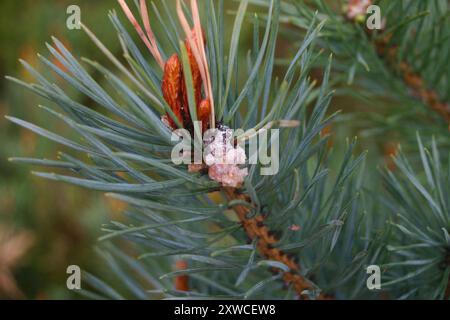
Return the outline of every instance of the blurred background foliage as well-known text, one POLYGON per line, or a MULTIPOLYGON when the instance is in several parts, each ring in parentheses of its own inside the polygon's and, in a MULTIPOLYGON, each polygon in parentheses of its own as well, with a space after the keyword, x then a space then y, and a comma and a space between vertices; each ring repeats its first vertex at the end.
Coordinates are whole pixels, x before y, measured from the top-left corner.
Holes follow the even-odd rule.
MULTIPOLYGON (((39 112, 37 105, 42 102, 34 95, 2 79, 0 86, 0 287, 0 298, 12 299, 17 298, 39 299, 72 298, 77 297, 65 288, 67 266, 73 264, 92 270, 98 267, 92 248, 100 231, 100 225, 122 210, 120 205, 104 198, 100 193, 93 193, 67 185, 58 184, 31 176, 29 167, 14 165, 8 162, 8 157, 13 155, 47 157, 57 157, 57 152, 61 150, 58 146, 29 132, 7 122, 3 115, 10 114, 31 119, 61 132, 68 131, 45 113, 39 112)), ((102 56, 81 31, 66 29, 66 10, 69 5, 74 4, 74 0, 42 1, 25 0, 21 1, 8 0, 0 2, 0 39, 3 44, 0 53, 0 75, 9 75, 29 80, 30 76, 20 65, 18 58, 26 60, 41 72, 45 72, 38 62, 37 53, 46 54, 45 42, 49 42, 52 35, 58 37, 70 48, 76 48, 76 55, 97 58, 102 56)), ((116 1, 99 1, 79 0, 75 3, 81 7, 83 21, 94 28, 96 33, 109 44, 112 51, 118 53, 119 46, 107 16, 107 11, 115 7, 116 1)), ((67 85, 55 77, 55 81, 65 89, 70 90, 67 85)))

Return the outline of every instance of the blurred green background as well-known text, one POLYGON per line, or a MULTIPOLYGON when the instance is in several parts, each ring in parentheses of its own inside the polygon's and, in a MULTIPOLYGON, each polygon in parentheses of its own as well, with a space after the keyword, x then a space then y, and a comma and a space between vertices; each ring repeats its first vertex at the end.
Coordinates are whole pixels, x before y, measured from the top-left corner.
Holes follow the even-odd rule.
MULTIPOLYGON (((4 79, 5 74, 29 81, 33 80, 20 64, 18 58, 26 60, 40 72, 47 73, 38 62, 37 53, 47 56, 46 42, 51 42, 52 35, 62 40, 78 57, 83 56, 101 60, 101 55, 82 31, 66 29, 67 7, 72 4, 80 5, 83 22, 90 26, 114 53, 119 53, 119 44, 110 24, 107 14, 109 9, 117 9, 116 1, 62 0, 2 0, 0 4, 0 34, 2 46, 0 53, 0 73, 2 77, 0 84, 0 272, 0 299, 15 299, 20 298, 35 299, 76 298, 77 296, 65 288, 67 266, 73 264, 94 271, 98 269, 97 259, 92 250, 102 224, 122 209, 120 204, 111 202, 100 194, 37 178, 30 173, 31 167, 8 163, 9 156, 56 158, 61 148, 48 140, 39 138, 34 134, 11 124, 3 116, 10 115, 32 121, 63 134, 67 129, 46 114, 39 111, 38 104, 47 103, 20 87, 4 79)), ((61 80, 55 77, 55 81, 63 88, 70 90, 61 80)))

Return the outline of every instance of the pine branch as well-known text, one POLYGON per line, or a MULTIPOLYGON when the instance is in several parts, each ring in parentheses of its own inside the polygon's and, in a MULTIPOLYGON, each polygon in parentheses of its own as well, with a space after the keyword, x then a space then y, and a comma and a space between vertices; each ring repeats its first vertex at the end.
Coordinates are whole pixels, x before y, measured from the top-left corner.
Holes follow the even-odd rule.
MULTIPOLYGON (((140 6, 145 28, 137 31, 158 64, 165 63, 163 72, 151 65, 114 12, 109 15, 118 33, 130 68, 126 68, 88 28, 82 28, 120 73, 120 76, 96 62, 83 60, 106 77, 107 86, 94 80, 75 57, 56 38, 49 50, 68 70, 64 73, 42 56, 43 62, 81 93, 92 99, 100 108, 93 110, 77 102, 28 64, 23 64, 38 79, 36 84, 12 80, 56 104, 59 112, 47 107, 41 108, 72 129, 76 136, 73 141, 23 120, 9 118, 12 122, 76 151, 74 155, 61 154, 61 161, 36 159, 14 159, 21 162, 67 170, 76 176, 37 172, 38 176, 105 192, 108 196, 128 204, 127 223, 114 221, 103 229, 106 233, 99 241, 113 241, 118 238, 133 242, 140 260, 108 247, 101 255, 129 293, 122 296, 103 281, 88 275, 88 281, 98 294, 114 299, 127 296, 146 298, 159 294, 165 297, 280 298, 317 298, 315 282, 324 291, 343 296, 360 295, 364 271, 361 267, 367 260, 369 230, 364 226, 359 205, 360 178, 353 180, 353 174, 364 159, 364 154, 354 157, 355 139, 348 143, 342 161, 329 160, 331 151, 327 146, 327 136, 321 134, 337 115, 326 116, 332 94, 329 90, 331 56, 324 71, 320 89, 310 82, 309 73, 317 56, 314 47, 324 23, 311 22, 304 39, 280 81, 273 80, 281 1, 271 0, 264 35, 259 37, 259 17, 254 18, 253 48, 247 57, 247 77, 241 87, 241 75, 235 71, 240 65, 240 36, 248 1, 241 1, 232 31, 228 58, 224 55, 223 2, 204 1, 206 49, 198 31, 180 39, 172 29, 164 28, 167 38, 182 40, 172 59, 164 60, 165 55, 148 24, 142 0, 140 6), (291 126, 279 134, 281 155, 278 174, 271 176, 258 175, 259 164, 243 169, 233 165, 238 173, 246 172, 244 194, 229 186, 238 182, 218 179, 211 165, 204 163, 200 171, 188 165, 177 165, 170 160, 172 149, 171 132, 176 126, 190 128, 202 109, 197 97, 215 99, 216 121, 227 137, 227 128, 245 128, 247 133, 275 127, 291 126), (211 192, 224 191, 240 222, 227 216, 227 204, 211 201, 211 192), (262 199, 275 215, 249 217, 251 207, 259 206, 262 199), (289 230, 283 237, 276 238, 269 228, 289 230), (140 283, 128 269, 145 277, 146 283, 140 283), (277 275, 268 277, 267 266, 277 269, 277 275), (256 244, 256 248, 245 244, 245 234, 256 244), (175 260, 187 263, 174 271, 175 260), (301 267, 291 255, 301 259, 301 267), (260 290, 271 283, 271 290, 260 290), (171 118, 173 125, 162 122, 171 118), (283 279, 288 289, 277 279, 283 279)), ((178 7, 178 15, 186 21, 190 11, 178 7)), ((200 29, 198 10, 192 10, 196 30, 200 29)), ((130 9, 126 13, 136 28, 130 9)))
POLYGON ((230 201, 239 200, 248 203, 248 205, 236 204, 233 207, 249 239, 256 242, 257 247, 261 256, 272 261, 280 262, 288 267, 290 271, 284 271, 280 269, 275 269, 275 273, 282 273, 284 282, 289 285, 293 285, 295 291, 300 299, 308 299, 308 295, 304 294, 304 290, 312 291, 313 287, 310 282, 303 277, 300 273, 300 267, 294 259, 281 250, 276 247, 278 240, 274 234, 268 229, 264 222, 264 217, 260 215, 249 217, 251 210, 248 208, 254 206, 249 196, 241 193, 236 188, 224 188, 224 191, 230 201))
MULTIPOLYGON (((398 120, 414 121, 422 130, 431 130, 425 125, 408 116, 417 114, 417 110, 409 106, 410 96, 422 103, 428 113, 441 118, 446 125, 443 129, 443 134, 447 133, 450 122, 449 88, 448 50, 449 26, 448 3, 444 1, 375 1, 345 1, 343 6, 322 0, 313 1, 306 4, 296 0, 284 1, 282 8, 283 14, 281 20, 285 23, 307 31, 309 22, 317 15, 319 20, 328 20, 321 35, 321 47, 332 50, 339 62, 334 67, 336 74, 346 78, 346 83, 340 84, 341 92, 363 99, 366 104, 370 104, 374 97, 384 98, 391 97, 401 103, 396 111, 391 109, 394 115, 397 132, 401 129, 408 130, 411 126, 398 120), (376 34, 365 27, 366 9, 371 4, 377 4, 381 8, 383 29, 376 34), (356 82, 354 87, 348 86, 356 82)), ((291 32, 286 28, 285 36, 289 39, 298 39, 298 33, 291 32)), ((267 7, 267 0, 250 0, 255 4, 267 7)), ((383 124, 383 117, 372 115, 376 123, 383 124)), ((385 132, 388 126, 379 128, 380 132, 385 132)), ((368 130, 376 131, 377 127, 368 130)), ((318 63, 323 67, 323 62, 318 63)))
MULTIPOLYGON (((400 75, 402 79, 411 92, 410 95, 421 100, 425 105, 438 114, 446 121, 449 126, 450 131, 450 106, 447 102, 440 101, 437 92, 433 89, 428 87, 420 74, 414 71, 414 68, 405 60, 398 62, 397 55, 398 57, 398 46, 391 43, 392 35, 393 34, 389 33, 384 35, 379 39, 375 40, 376 51, 384 58, 387 66, 400 75)), ((370 32, 366 33, 370 36, 370 32)))
POLYGON ((392 211, 392 219, 390 223, 394 228, 387 248, 392 254, 391 261, 384 266, 388 271, 388 281, 383 284, 387 287, 396 285, 397 289, 408 290, 406 296, 414 296, 418 298, 437 299, 448 298, 450 266, 449 262, 450 238, 450 217, 449 194, 450 190, 449 169, 441 159, 435 139, 433 139, 430 150, 424 148, 421 138, 417 135, 423 178, 413 170, 412 166, 401 152, 394 160, 399 172, 386 172, 385 180, 389 196, 386 200, 392 211))
MULTIPOLYGON (((450 105, 444 101, 440 101, 438 94, 433 88, 429 88, 420 73, 415 71, 413 66, 405 59, 398 61, 399 45, 392 41, 395 31, 388 31, 385 27, 373 42, 376 51, 384 61, 387 67, 395 74, 399 74, 403 82, 410 90, 409 96, 420 100, 429 108, 441 116, 446 121, 450 128, 450 105)), ((374 35, 373 31, 364 27, 365 34, 368 36, 368 40, 371 41, 374 35)), ((349 23, 354 24, 357 17, 351 19, 346 15, 343 19, 349 23)), ((424 15, 419 13, 414 19, 410 19, 411 21, 424 15)), ((365 11, 359 14, 364 15, 365 11)), ((406 34, 405 36, 410 36, 406 34)))

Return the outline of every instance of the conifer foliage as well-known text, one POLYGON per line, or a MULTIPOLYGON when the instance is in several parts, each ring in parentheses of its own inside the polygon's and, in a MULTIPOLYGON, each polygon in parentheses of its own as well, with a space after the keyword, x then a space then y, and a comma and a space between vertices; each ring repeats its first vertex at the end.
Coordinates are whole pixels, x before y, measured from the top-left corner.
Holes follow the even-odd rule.
POLYGON ((225 24, 227 11, 223 0, 162 1, 158 3, 118 0, 123 12, 110 12, 109 16, 123 49, 123 57, 115 57, 88 26, 81 28, 104 55, 104 62, 79 59, 56 38, 47 46, 52 58, 40 56, 42 64, 96 104, 95 110, 83 105, 23 60, 23 65, 37 80, 33 83, 10 79, 49 101, 49 105, 39 107, 73 130, 73 137, 63 137, 49 128, 10 116, 9 120, 71 150, 59 154, 58 159, 15 158, 11 159, 43 168, 34 175, 95 190, 128 204, 125 222, 113 221, 104 228, 97 250, 115 276, 113 282, 84 270, 83 293, 86 297, 115 299, 130 298, 148 299, 171 298, 297 299, 416 298, 439 299, 449 298, 450 252, 450 179, 448 161, 448 111, 450 71, 447 64, 450 53, 447 1, 380 1, 381 9, 387 13, 382 32, 367 32, 360 20, 369 1, 349 1, 345 7, 325 1, 240 0, 233 4, 233 25, 225 24), (395 170, 382 169, 376 173, 383 177, 383 194, 374 194, 367 183, 368 168, 354 138, 333 148, 327 130, 340 116, 328 110, 336 88, 341 96, 355 89, 359 98, 384 97, 399 105, 391 114, 392 121, 381 121, 381 112, 364 119, 368 130, 392 130, 398 125, 410 145, 410 120, 418 117, 416 129, 437 135, 427 150, 418 134, 412 151, 394 158, 395 170), (199 164, 175 164, 170 158, 177 141, 175 131, 184 127, 194 141, 199 130, 217 129, 222 143, 200 140, 200 145, 211 150, 199 164), (249 161, 250 135, 262 136, 272 129, 279 129, 279 135, 269 134, 269 149, 279 139, 279 168, 274 175, 263 175, 265 165, 249 161), (295 53, 281 67, 277 58, 281 32, 295 41, 295 53), (381 290, 368 290, 366 267, 379 264, 382 271, 381 290), (225 144, 230 146, 232 155, 245 159, 243 164, 217 164, 209 160, 231 154, 218 153, 225 144), (243 55, 242 30, 251 30, 252 47, 243 55), (93 69, 105 76, 108 85, 100 85, 88 72, 93 69), (230 138, 228 130, 243 128, 240 136, 230 138), (438 123, 434 128, 420 116, 424 114, 438 123), (317 71, 321 72, 320 83, 312 78, 317 71), (405 19, 394 19, 401 8, 405 19), (155 34, 157 24, 164 33, 155 34), (405 104, 414 105, 405 113, 405 104))

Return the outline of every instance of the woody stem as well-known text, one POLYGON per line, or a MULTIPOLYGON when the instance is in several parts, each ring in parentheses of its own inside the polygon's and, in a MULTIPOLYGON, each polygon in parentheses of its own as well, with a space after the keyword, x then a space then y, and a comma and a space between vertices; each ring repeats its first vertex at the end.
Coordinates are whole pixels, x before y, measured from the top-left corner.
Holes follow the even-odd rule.
POLYGON ((419 73, 415 72, 412 66, 408 62, 402 61, 398 66, 396 59, 397 50, 395 46, 388 46, 391 35, 387 34, 384 38, 375 42, 375 46, 381 57, 383 57, 389 66, 392 66, 401 76, 404 82, 413 93, 413 95, 417 97, 426 105, 437 113, 450 125, 450 106, 442 101, 439 100, 438 95, 435 90, 427 88, 425 82, 419 73))
MULTIPOLYGON (((292 285, 295 291, 300 299, 308 299, 308 296, 304 294, 304 290, 312 290, 313 288, 312 284, 300 274, 300 267, 297 262, 280 249, 274 246, 279 242, 272 234, 264 222, 264 217, 260 215, 249 217, 250 210, 249 207, 241 204, 236 204, 233 208, 241 223, 247 235, 252 241, 256 241, 256 246, 260 255, 269 260, 280 262, 289 267, 289 271, 284 271, 280 269, 276 269, 276 272, 282 274, 282 278, 287 285, 292 285)), ((251 205, 251 200, 247 195, 238 193, 236 188, 224 188, 223 190, 229 201, 235 200, 244 201, 251 205)), ((319 298, 324 298, 324 296, 320 296, 319 298)))

